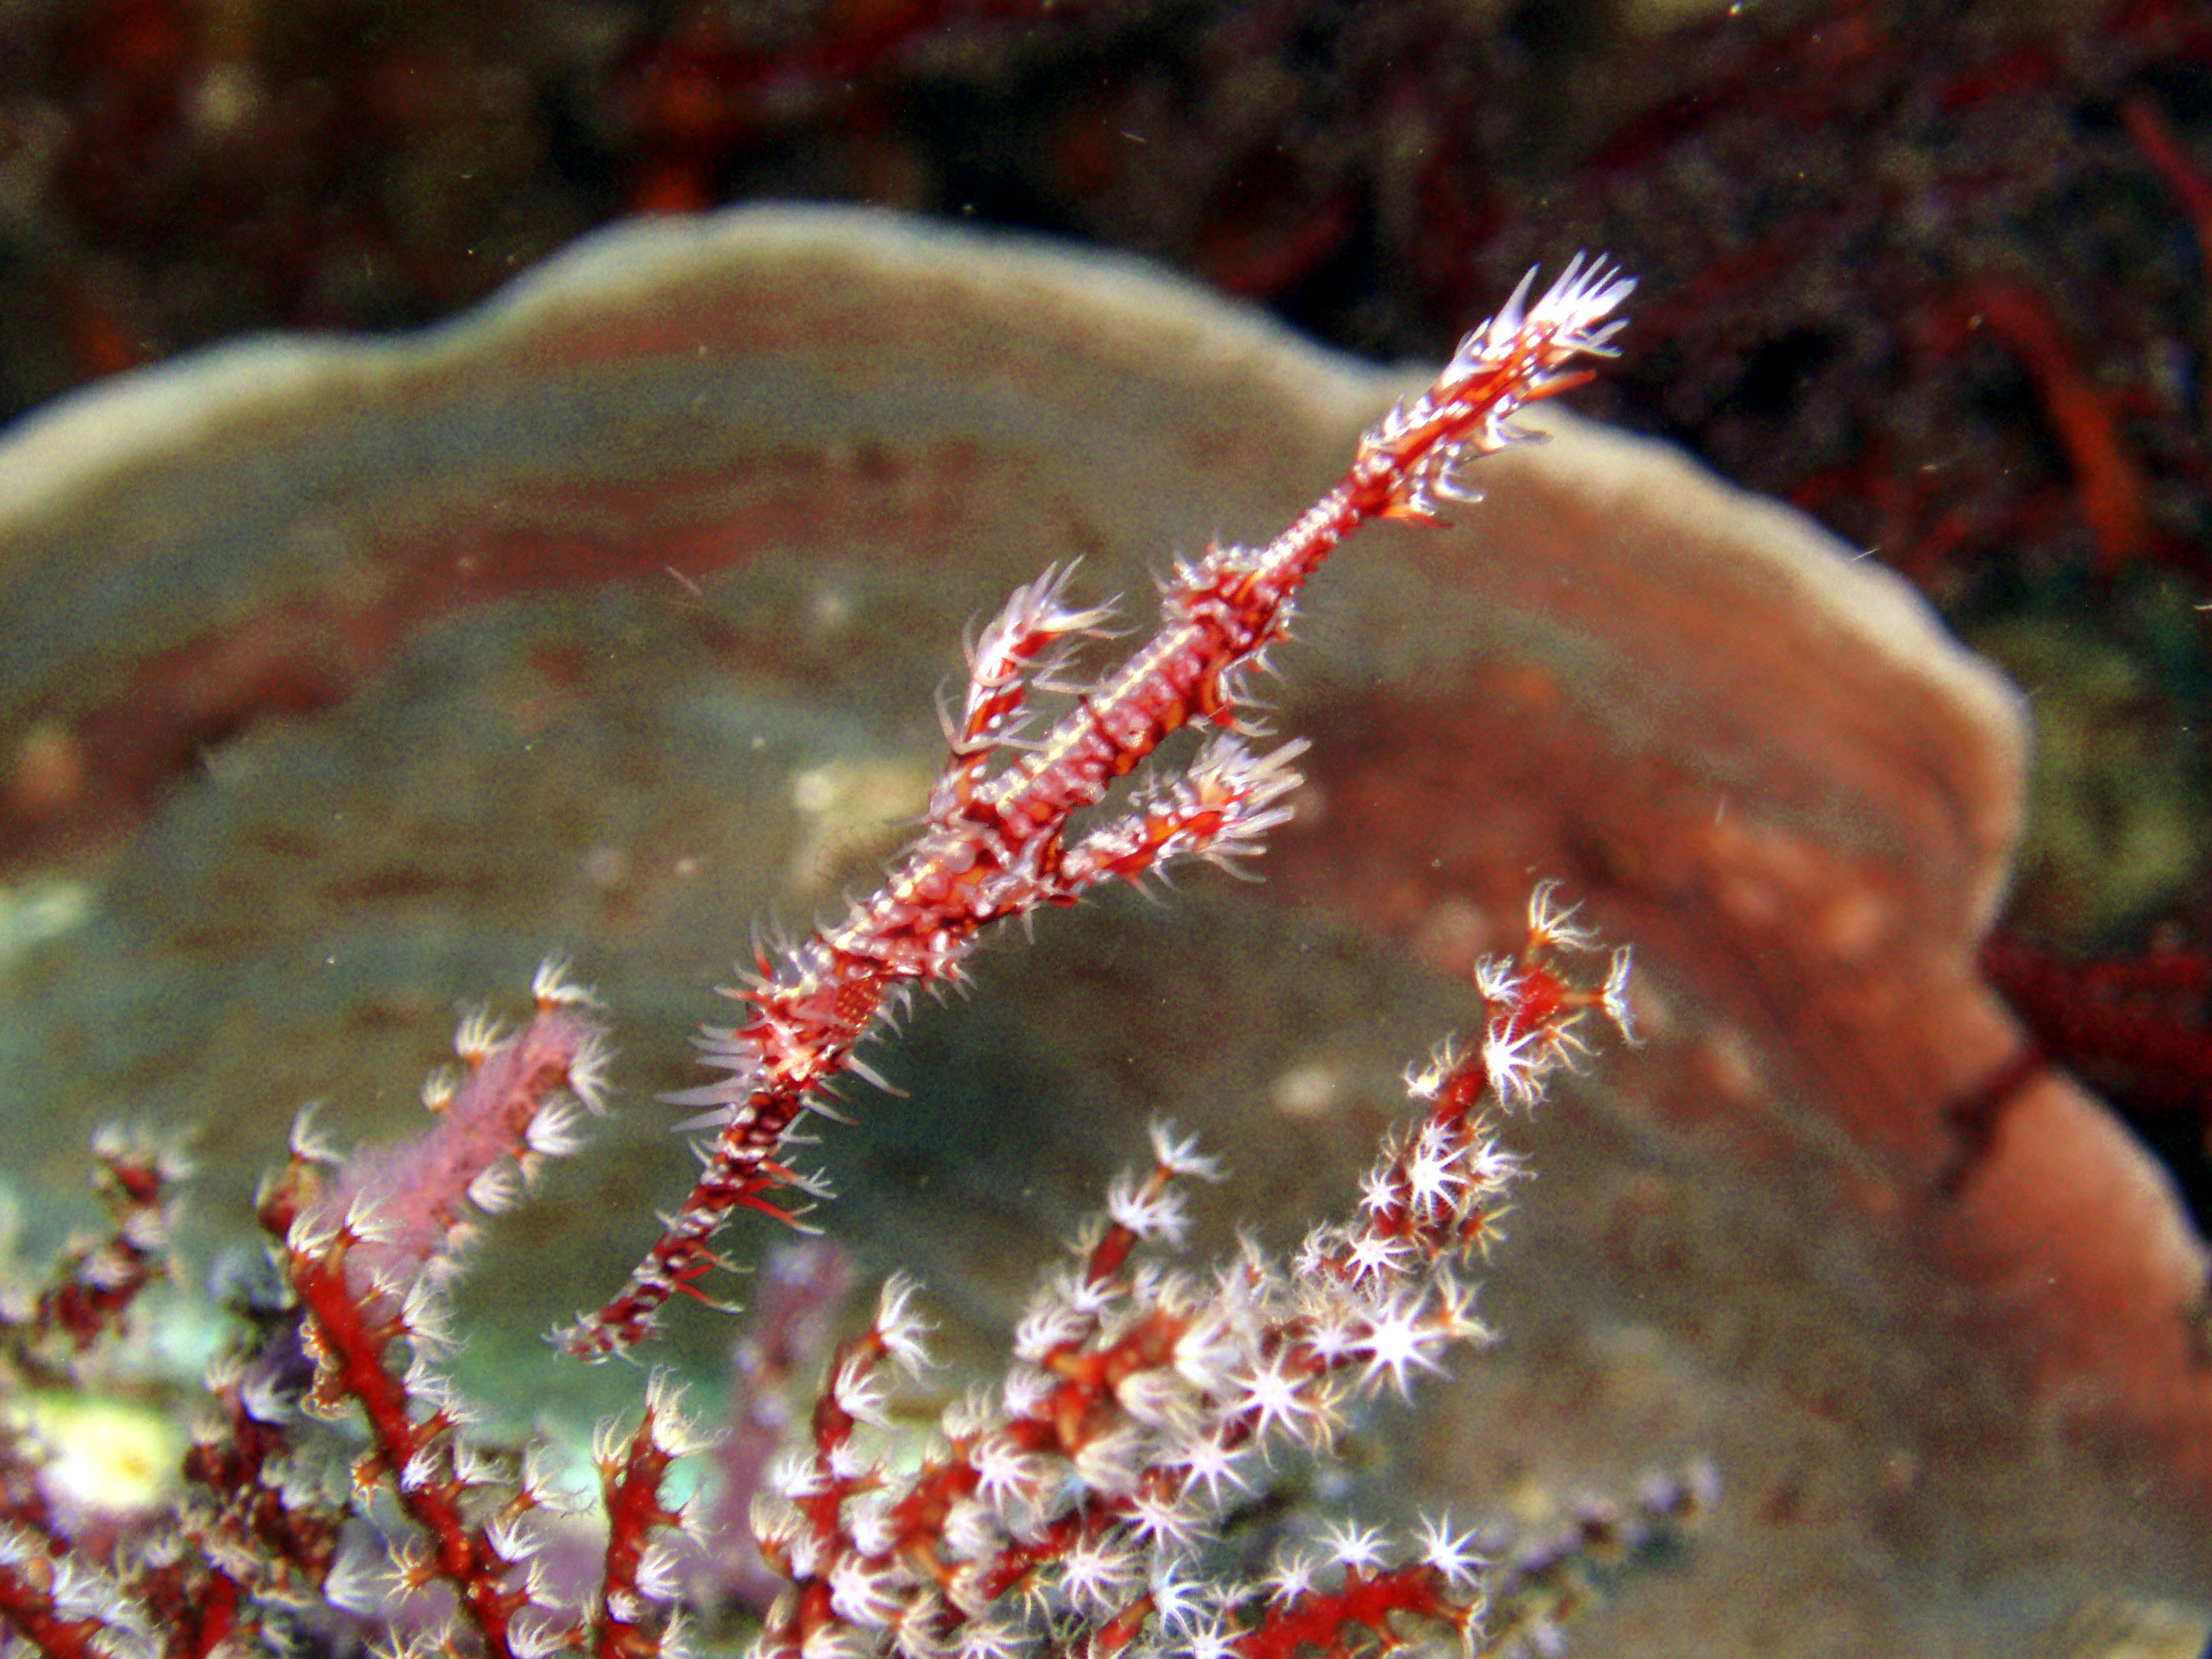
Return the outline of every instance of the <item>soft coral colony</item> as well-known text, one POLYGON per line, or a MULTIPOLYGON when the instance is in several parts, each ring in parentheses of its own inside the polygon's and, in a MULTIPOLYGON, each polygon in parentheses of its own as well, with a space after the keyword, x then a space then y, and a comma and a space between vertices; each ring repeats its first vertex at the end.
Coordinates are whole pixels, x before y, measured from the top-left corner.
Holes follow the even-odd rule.
MULTIPOLYGON (((1380 1653, 1437 1634, 1464 1651, 1503 1652, 1547 1632, 1575 1599, 1580 1551, 1644 1534, 1696 1506, 1698 1482, 1657 1481, 1626 1512, 1592 1510, 1574 1534, 1486 1562, 1472 1534, 1439 1515, 1401 1540, 1340 1520, 1257 1560, 1235 1545, 1236 1522, 1287 1459, 1327 1457, 1352 1414, 1486 1340, 1467 1267, 1488 1244, 1520 1164, 1497 1139, 1497 1112, 1534 1104, 1595 1013, 1626 1026, 1626 951, 1606 958, 1547 884, 1534 896, 1525 948, 1479 970, 1488 1027, 1473 1048, 1444 1047, 1409 1080, 1420 1115, 1384 1142, 1351 1218, 1316 1226, 1284 1261, 1252 1245, 1209 1273, 1178 1265, 1188 1183, 1222 1178, 1215 1162, 1167 1126, 1020 1319, 1005 1375, 957 1397, 920 1449, 891 1431, 894 1400, 929 1366, 916 1285, 895 1275, 866 1329, 837 1350, 805 1432, 770 1468, 753 1505, 759 1549, 789 1583, 758 1638, 762 1659, 986 1658, 1068 1650, 1242 1656, 1380 1653)), ((504 1659, 583 1650, 615 1659, 682 1650, 700 1553, 729 1548, 670 1474, 701 1443, 657 1372, 635 1422, 605 1427, 592 1447, 597 1498, 577 1492, 545 1444, 495 1442, 442 1370, 454 1341, 446 1296, 480 1219, 519 1200, 540 1161, 570 1152, 605 1092, 605 1025, 591 996, 549 969, 520 1030, 465 1024, 457 1071, 425 1090, 436 1123, 406 1146, 337 1155, 305 1121, 259 1202, 273 1276, 231 1300, 242 1332, 214 1371, 170 1510, 122 1518, 58 1501, 42 1476, 40 1432, 21 1413, 0 1431, 0 1629, 54 1659, 242 1651, 257 1645, 480 1653, 504 1659)), ((1079 678, 1075 658, 1109 613, 1075 603, 1065 569, 1019 588, 970 647, 969 681, 923 828, 878 890, 730 991, 743 1017, 699 1038, 720 1079, 683 1097, 710 1130, 700 1178, 623 1288, 557 1338, 586 1358, 626 1352, 651 1334, 668 1301, 722 1267, 714 1237, 740 1208, 788 1218, 827 1187, 789 1162, 808 1116, 838 1117, 835 1088, 918 987, 957 981, 985 925, 1072 902, 1098 883, 1254 854, 1289 814, 1297 742, 1261 751, 1243 713, 1248 679, 1288 631, 1298 590, 1345 535, 1375 517, 1432 522, 1478 459, 1516 440, 1515 412, 1587 378, 1579 360, 1607 354, 1630 280, 1579 259, 1532 305, 1529 282, 1464 342, 1433 386, 1369 430, 1345 479, 1265 548, 1217 547, 1164 580, 1158 631, 1105 674, 1079 678), (1203 720, 1213 733, 1086 823, 1076 822, 1181 726, 1203 720)), ((164 1257, 175 1160, 122 1136, 94 1149, 117 1224, 6 1310, 0 1345, 9 1392, 77 1387, 164 1257)))

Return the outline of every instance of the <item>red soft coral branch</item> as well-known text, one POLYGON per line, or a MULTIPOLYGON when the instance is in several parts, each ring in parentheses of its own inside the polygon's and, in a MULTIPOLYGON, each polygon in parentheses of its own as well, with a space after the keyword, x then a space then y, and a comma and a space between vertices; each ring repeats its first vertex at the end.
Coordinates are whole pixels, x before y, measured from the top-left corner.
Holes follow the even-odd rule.
POLYGON ((107 1621, 99 1617, 70 1617, 59 1607, 59 1580, 75 1569, 66 1558, 48 1555, 29 1534, 11 1531, 0 1534, 0 1626, 11 1626, 49 1659, 109 1659, 105 1642, 111 1631, 107 1621))
MULTIPOLYGON (((1526 948, 1477 970, 1489 1018, 1480 1047, 1445 1046, 1407 1082, 1427 1109, 1419 1122, 1386 1138, 1352 1217, 1316 1227, 1285 1264, 1248 1240, 1243 1255, 1203 1277, 1169 1263, 1188 1229, 1183 1188, 1223 1172, 1189 1140, 1157 1125, 1151 1169, 1118 1182, 1068 1264, 1050 1276, 1014 1329, 1008 1373, 997 1389, 972 1391, 941 1413, 931 1451, 911 1470, 890 1455, 895 1385, 927 1364, 913 1284, 895 1275, 870 1328, 841 1348, 813 1409, 811 1447, 778 1463, 756 1513, 763 1553, 793 1585, 769 1618, 755 1659, 882 1659, 890 1655, 1015 1659, 1041 1653, 1112 1659, 1152 1630, 1152 1649, 1213 1659, 1388 1654, 1420 1626, 1448 1626, 1468 1655, 1512 1652, 1516 1632, 1540 1630, 1570 1596, 1574 1539, 1526 1559, 1508 1575, 1516 1587, 1495 1644, 1485 1626, 1490 1586, 1469 1534, 1441 1517, 1424 1523, 1408 1550, 1348 1522, 1329 1528, 1258 1583, 1215 1577, 1200 1557, 1263 1486, 1272 1457, 1292 1445, 1326 1450, 1364 1401, 1410 1391, 1449 1353, 1488 1341, 1461 1270, 1487 1246, 1522 1162, 1496 1142, 1496 1108, 1534 1104, 1598 1012, 1626 1026, 1626 955, 1615 953, 1601 982, 1583 985, 1563 963, 1597 945, 1544 885, 1536 891, 1526 948)), ((1608 1513, 1576 1535, 1593 1547, 1645 1523, 1608 1513)), ((1652 1522, 1686 1507, 1671 1484, 1644 1505, 1652 1522)))
POLYGON ((337 1413, 349 1400, 361 1408, 374 1449, 359 1476, 389 1480, 404 1511, 428 1534, 438 1576, 453 1586, 491 1659, 514 1659, 508 1626, 526 1599, 520 1589, 504 1582, 510 1565, 490 1549, 483 1528, 471 1525, 462 1514, 460 1483, 440 1464, 434 1449, 453 1425, 440 1412, 417 1420, 407 1387, 386 1368, 384 1355, 392 1342, 410 1332, 398 1316, 380 1318, 364 1310, 348 1285, 344 1262, 349 1242, 342 1237, 317 1255, 295 1254, 289 1272, 294 1287, 312 1321, 310 1351, 319 1364, 315 1405, 324 1412, 337 1413))
POLYGON ((28 1375, 45 1376, 91 1346, 106 1332, 117 1328, 137 1297, 166 1271, 174 1190, 190 1168, 179 1153, 145 1136, 110 1126, 94 1136, 95 1187, 115 1222, 106 1237, 74 1242, 27 1310, 19 1317, 0 1310, 0 1346, 28 1375))

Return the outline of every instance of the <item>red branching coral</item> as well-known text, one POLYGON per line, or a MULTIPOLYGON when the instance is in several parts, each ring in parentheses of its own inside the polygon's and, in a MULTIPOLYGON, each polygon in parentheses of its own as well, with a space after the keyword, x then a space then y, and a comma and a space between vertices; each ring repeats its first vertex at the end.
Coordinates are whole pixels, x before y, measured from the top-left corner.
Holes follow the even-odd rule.
MULTIPOLYGON (((872 1324, 840 1351, 812 1418, 811 1441, 776 1470, 756 1516, 763 1549, 795 1587, 770 1618, 758 1659, 864 1659, 870 1655, 1003 1659, 1045 1652, 1183 1652, 1213 1659, 1387 1653, 1439 1628, 1466 1653, 1506 1654, 1552 1617, 1553 1571, 1486 1576, 1473 1533, 1431 1517, 1409 1550, 1346 1520, 1287 1547, 1262 1577, 1209 1571, 1206 1552, 1274 1462, 1294 1450, 1326 1455, 1366 1403, 1410 1391, 1453 1350, 1488 1342, 1463 1265, 1487 1249, 1522 1163, 1498 1140, 1497 1108, 1539 1099, 1547 1077, 1583 1047, 1577 1026, 1597 1006, 1625 1023, 1623 952, 1600 989, 1575 988, 1558 962, 1595 940, 1553 908, 1548 885, 1536 892, 1527 951, 1482 967, 1489 1029, 1477 1048, 1443 1048, 1407 1084, 1426 1110, 1416 1125, 1386 1139, 1353 1218, 1317 1225, 1284 1265, 1253 1246, 1208 1276, 1159 1260, 1184 1240, 1188 1182, 1224 1179, 1222 1168, 1167 1125, 1153 1126, 1152 1169, 1125 1178, 1019 1321, 1005 1380, 947 1407, 918 1468, 886 1455, 895 1380, 926 1370, 925 1330, 907 1279, 886 1284, 872 1324)), ((1694 1509, 1700 1482, 1657 1484, 1645 1495, 1644 1525, 1694 1509)))

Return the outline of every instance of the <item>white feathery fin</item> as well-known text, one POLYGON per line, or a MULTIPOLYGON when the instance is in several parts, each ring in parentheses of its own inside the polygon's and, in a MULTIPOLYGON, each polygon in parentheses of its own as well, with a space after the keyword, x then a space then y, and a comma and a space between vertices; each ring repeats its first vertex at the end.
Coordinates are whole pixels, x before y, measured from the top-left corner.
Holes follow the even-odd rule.
POLYGON ((849 1114, 840 1109, 835 1103, 838 1097, 828 1087, 817 1087, 806 1095, 805 1104, 807 1111, 836 1123, 849 1126, 858 1121, 849 1114))
POLYGON ((1590 259, 1579 252, 1539 303, 1530 320, 1558 330, 1563 349, 1577 354, 1616 356, 1609 342, 1626 325, 1626 319, 1609 317, 1637 288, 1636 278, 1623 274, 1604 254, 1590 259))
MULTIPOLYGON (((845 1068, 884 1092, 899 1098, 908 1097, 908 1091, 890 1082, 870 1065, 854 1054, 848 1054, 845 1058, 845 1068)), ((815 1096, 809 1096, 810 1109, 820 1109, 815 1103, 815 1096)), ((834 1112, 823 1112, 823 1115, 837 1120, 838 1115, 834 1112)))
MULTIPOLYGON (((1520 332, 1525 323, 1525 306, 1539 270, 1532 264, 1523 274, 1513 291, 1490 321, 1485 332, 1492 346, 1500 345, 1508 338, 1520 332)), ((1567 274, 1572 276, 1576 264, 1571 261, 1567 274)), ((1578 262, 1582 255, 1578 254, 1574 258, 1578 262)))
MULTIPOLYGON (((1556 385, 1555 374, 1573 356, 1616 356, 1612 340, 1625 325, 1625 319, 1610 315, 1634 292, 1636 280, 1621 273, 1604 255, 1593 258, 1578 252, 1532 307, 1527 303, 1538 269, 1530 267, 1499 312, 1463 337, 1437 388, 1448 396, 1474 371, 1500 362, 1524 346, 1540 351, 1546 361, 1531 375, 1525 396, 1540 396, 1556 385)), ((1510 407, 1496 410, 1501 424, 1510 407)))
MULTIPOLYGON (((702 1129, 722 1127, 731 1121, 731 1109, 725 1106, 677 1121, 668 1127, 672 1133, 686 1133, 702 1129)), ((676 1103, 693 1103, 672 1095, 665 1097, 676 1103)))

